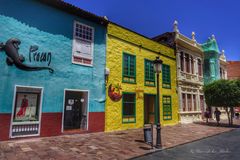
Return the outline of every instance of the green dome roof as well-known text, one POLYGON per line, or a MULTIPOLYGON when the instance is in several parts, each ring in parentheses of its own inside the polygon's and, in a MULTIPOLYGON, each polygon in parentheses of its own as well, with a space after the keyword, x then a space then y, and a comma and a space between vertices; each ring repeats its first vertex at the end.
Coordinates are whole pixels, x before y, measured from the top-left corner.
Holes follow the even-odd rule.
POLYGON ((220 53, 216 40, 213 35, 211 39, 210 37, 209 39, 205 44, 204 42, 201 46, 204 52, 215 52, 220 53))

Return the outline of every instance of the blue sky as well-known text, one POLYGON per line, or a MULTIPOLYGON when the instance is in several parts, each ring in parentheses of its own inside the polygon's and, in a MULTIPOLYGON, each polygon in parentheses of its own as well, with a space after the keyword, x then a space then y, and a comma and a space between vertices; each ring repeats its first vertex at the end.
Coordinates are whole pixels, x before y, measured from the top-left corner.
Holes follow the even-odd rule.
POLYGON ((153 37, 162 33, 172 31, 173 29, 173 23, 175 19, 178 21, 180 32, 185 35, 191 37, 191 33, 193 30, 196 34, 196 38, 199 43, 204 43, 213 33, 215 36, 220 50, 224 49, 228 60, 240 60, 240 7, 240 1, 236 0, 64 0, 67 2, 75 5, 83 9, 101 16, 107 16, 112 21, 124 26, 148 37, 153 37))

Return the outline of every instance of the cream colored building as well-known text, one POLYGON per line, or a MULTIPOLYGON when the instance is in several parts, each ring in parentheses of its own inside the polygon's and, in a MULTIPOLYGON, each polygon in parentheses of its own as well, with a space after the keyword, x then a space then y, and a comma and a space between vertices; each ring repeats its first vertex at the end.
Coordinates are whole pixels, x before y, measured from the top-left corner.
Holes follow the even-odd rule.
POLYGON ((177 62, 177 88, 179 99, 179 117, 181 123, 190 123, 194 121, 198 121, 201 120, 204 112, 205 105, 204 101, 203 88, 204 83, 203 76, 203 69, 204 53, 202 49, 200 44, 196 41, 194 32, 192 32, 192 36, 193 37, 189 38, 179 32, 177 20, 174 23, 174 32, 168 32, 154 38, 153 39, 158 42, 167 44, 174 48, 175 50, 177 62))
POLYGON ((223 49, 219 57, 220 65, 220 78, 223 79, 227 79, 227 62, 224 51, 223 49))
POLYGON ((179 102, 180 106, 179 107, 179 111, 180 119, 182 123, 187 123, 201 120, 204 110, 204 106, 203 83, 204 85, 203 76, 203 69, 204 53, 201 47, 197 42, 195 38, 195 34, 196 33, 192 32, 192 37, 191 39, 187 37, 180 33, 178 29, 177 23, 175 20, 174 27, 174 32, 176 33, 175 40, 176 45, 177 63, 177 80, 178 86, 179 102))

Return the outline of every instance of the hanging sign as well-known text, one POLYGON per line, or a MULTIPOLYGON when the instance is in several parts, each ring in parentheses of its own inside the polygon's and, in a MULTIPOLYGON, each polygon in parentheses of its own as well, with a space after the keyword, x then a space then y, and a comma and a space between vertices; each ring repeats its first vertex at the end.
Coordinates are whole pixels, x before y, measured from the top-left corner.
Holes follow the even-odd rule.
POLYGON ((110 84, 108 88, 108 95, 112 101, 117 102, 121 100, 122 96, 121 91, 122 89, 120 84, 119 83, 115 85, 110 84))

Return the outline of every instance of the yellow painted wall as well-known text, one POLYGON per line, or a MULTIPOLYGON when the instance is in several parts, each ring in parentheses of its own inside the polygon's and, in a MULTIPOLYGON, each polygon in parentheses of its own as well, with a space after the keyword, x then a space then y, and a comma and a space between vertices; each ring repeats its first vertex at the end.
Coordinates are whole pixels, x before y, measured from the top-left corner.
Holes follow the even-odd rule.
MULTIPOLYGON (((107 87, 111 84, 121 83, 122 88, 122 92, 136 92, 136 89, 144 90, 144 93, 152 94, 156 94, 156 87, 149 87, 144 85, 144 59, 154 60, 160 51, 164 55, 160 55, 160 59, 162 59, 164 64, 170 65, 171 71, 171 89, 166 89, 162 88, 162 74, 160 74, 160 101, 161 101, 163 95, 171 95, 172 99, 172 120, 163 120, 161 114, 162 116, 162 102, 160 102, 160 113, 161 120, 161 124, 166 125, 173 125, 178 123, 178 98, 176 90, 176 58, 174 54, 174 50, 168 47, 148 39, 133 32, 123 28, 117 25, 111 23, 108 25, 107 46, 107 60, 106 65, 110 70, 109 78, 108 80, 107 87), (128 54, 136 55, 136 84, 122 83, 122 62, 123 52, 130 53, 128 54)), ((118 102, 113 102, 108 96, 108 91, 107 96, 105 112, 105 131, 123 130, 127 129, 143 127, 144 123, 144 98, 139 98, 136 94, 136 123, 122 123, 122 99, 118 102)), ((142 92, 139 96, 143 96, 142 92)))

